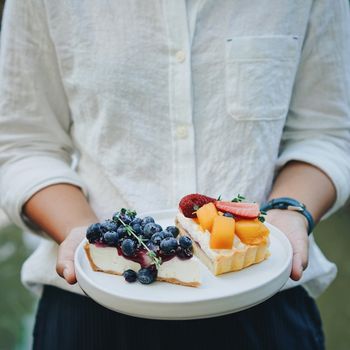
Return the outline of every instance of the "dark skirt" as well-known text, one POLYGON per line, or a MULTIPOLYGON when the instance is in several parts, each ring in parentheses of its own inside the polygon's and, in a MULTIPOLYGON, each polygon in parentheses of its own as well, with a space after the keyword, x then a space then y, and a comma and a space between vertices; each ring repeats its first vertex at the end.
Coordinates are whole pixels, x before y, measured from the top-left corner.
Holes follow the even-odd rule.
POLYGON ((180 350, 192 349, 196 350, 237 349, 265 349, 292 350, 324 349, 324 339, 319 312, 314 301, 301 286, 279 293, 268 300, 256 306, 241 312, 219 317, 198 320, 176 321, 152 320, 133 317, 111 311, 99 305, 89 298, 71 293, 51 286, 45 286, 43 294, 39 303, 34 331, 34 350, 72 349, 76 350, 103 349, 133 349, 144 350, 171 349, 176 348, 180 350))

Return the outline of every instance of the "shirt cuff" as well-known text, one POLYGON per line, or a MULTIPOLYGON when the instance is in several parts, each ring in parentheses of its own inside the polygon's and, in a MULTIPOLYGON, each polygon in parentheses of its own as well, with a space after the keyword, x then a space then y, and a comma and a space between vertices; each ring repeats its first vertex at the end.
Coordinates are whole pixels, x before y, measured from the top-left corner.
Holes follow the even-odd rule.
POLYGON ((331 215, 344 205, 348 198, 350 193, 350 162, 349 155, 343 150, 329 143, 320 142, 319 140, 304 140, 300 142, 288 144, 284 147, 277 161, 276 167, 276 171, 279 171, 288 161, 301 161, 315 166, 324 172, 331 180, 336 190, 336 200, 333 205, 322 218, 323 220, 331 215))
POLYGON ((42 189, 48 186, 56 184, 63 183, 79 186, 87 197, 87 192, 86 187, 77 174, 67 163, 60 159, 54 157, 42 156, 36 156, 25 158, 3 166, 0 175, 0 203, 2 208, 6 213, 11 221, 16 225, 25 230, 29 230, 36 233, 41 231, 26 219, 22 211, 23 206, 29 198, 42 189))

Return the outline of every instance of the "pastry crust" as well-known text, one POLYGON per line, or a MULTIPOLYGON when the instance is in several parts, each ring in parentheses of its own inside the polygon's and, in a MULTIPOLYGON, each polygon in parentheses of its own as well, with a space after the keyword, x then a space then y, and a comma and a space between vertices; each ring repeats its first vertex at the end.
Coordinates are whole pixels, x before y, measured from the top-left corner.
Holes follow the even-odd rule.
MULTIPOLYGON (((247 245, 244 249, 240 250, 233 248, 231 252, 226 250, 224 254, 219 254, 213 258, 210 257, 204 252, 196 241, 192 239, 193 243, 194 254, 202 261, 214 275, 218 275, 230 272, 237 271, 249 266, 260 262, 266 259, 270 254, 268 250, 269 242, 267 240, 258 245, 247 245)), ((184 228, 176 218, 176 225, 180 231, 180 235, 186 235, 192 238, 191 233, 184 229, 184 228)))
MULTIPOLYGON (((83 246, 85 251, 91 267, 94 271, 97 271, 111 274, 116 275, 122 276, 122 274, 118 273, 115 271, 108 270, 104 270, 98 267, 94 262, 91 256, 90 249, 90 245, 91 244, 87 243, 83 246)), ((175 278, 167 278, 157 277, 157 281, 167 282, 170 283, 184 286, 195 287, 199 287, 201 283, 197 282, 184 282, 179 280, 175 278)))

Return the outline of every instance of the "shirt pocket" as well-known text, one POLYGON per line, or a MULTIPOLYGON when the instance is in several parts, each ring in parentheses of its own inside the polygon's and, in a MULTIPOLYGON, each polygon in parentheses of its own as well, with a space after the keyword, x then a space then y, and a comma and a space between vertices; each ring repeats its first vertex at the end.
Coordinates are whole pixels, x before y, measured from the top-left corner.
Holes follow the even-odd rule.
POLYGON ((284 118, 287 113, 295 75, 299 53, 299 48, 298 37, 294 36, 289 36, 280 35, 276 36, 253 36, 235 37, 226 41, 226 72, 226 105, 228 114, 236 120, 275 120, 284 118))

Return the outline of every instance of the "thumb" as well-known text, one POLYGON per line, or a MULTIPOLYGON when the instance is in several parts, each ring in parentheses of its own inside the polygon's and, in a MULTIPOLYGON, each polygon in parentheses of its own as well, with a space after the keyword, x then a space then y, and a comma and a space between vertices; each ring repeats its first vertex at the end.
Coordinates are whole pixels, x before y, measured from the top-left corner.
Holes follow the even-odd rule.
POLYGON ((74 255, 76 250, 78 246, 85 236, 86 227, 80 227, 72 230, 66 238, 60 245, 58 250, 58 254, 56 268, 57 273, 63 278, 70 284, 76 283, 76 278, 74 266, 74 255))

